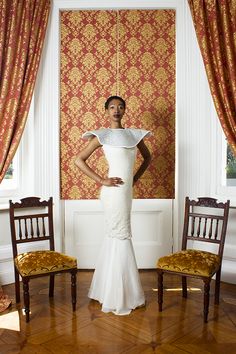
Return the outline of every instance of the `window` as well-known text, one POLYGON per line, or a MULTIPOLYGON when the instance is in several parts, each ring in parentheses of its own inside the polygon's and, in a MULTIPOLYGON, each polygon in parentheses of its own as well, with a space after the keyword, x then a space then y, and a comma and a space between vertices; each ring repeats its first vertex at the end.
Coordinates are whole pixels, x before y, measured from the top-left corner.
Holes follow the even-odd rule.
POLYGON ((231 205, 236 205, 236 158, 232 152, 230 147, 228 144, 225 136, 218 119, 216 121, 216 133, 213 147, 212 151, 213 163, 212 167, 214 172, 212 175, 212 179, 211 192, 216 198, 221 199, 223 198, 231 200, 231 205))
POLYGON ((222 167, 221 176, 221 185, 225 187, 236 187, 236 157, 233 153, 231 149, 229 144, 228 144, 224 134, 222 130, 221 132, 222 136, 222 145, 221 143, 222 154, 221 169, 222 167))
POLYGON ((13 159, 3 180, 0 185, 0 204, 6 204, 10 198, 22 198, 28 194, 33 193, 34 181, 34 177, 33 173, 29 173, 33 170, 34 146, 34 133, 33 110, 31 107, 30 110, 25 129, 20 143, 16 153, 13 159))
POLYGON ((13 195, 19 186, 20 181, 19 180, 19 152, 17 152, 7 171, 5 176, 0 185, 0 197, 4 196, 8 196, 13 195))
POLYGON ((15 170, 13 166, 13 161, 12 161, 8 169, 4 178, 4 179, 9 180, 13 180, 15 172, 15 170))
POLYGON ((19 183, 19 173, 18 158, 18 154, 17 152, 7 171, 5 176, 0 185, 0 191, 4 190, 4 191, 8 190, 12 190, 16 189, 19 183))
POLYGON ((226 173, 226 186, 236 186, 236 157, 233 153, 231 149, 229 144, 227 144, 226 147, 226 165, 225 169, 226 173))

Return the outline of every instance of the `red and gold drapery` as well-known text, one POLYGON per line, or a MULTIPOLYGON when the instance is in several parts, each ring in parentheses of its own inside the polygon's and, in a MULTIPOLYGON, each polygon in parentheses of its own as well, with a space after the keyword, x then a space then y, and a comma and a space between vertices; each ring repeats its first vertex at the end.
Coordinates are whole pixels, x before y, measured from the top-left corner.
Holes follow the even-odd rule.
MULTIPOLYGON (((20 141, 26 121, 29 109, 34 87, 47 25, 50 7, 50 0, 1 0, 0 3, 0 182, 1 182, 13 158, 20 141)), ((11 301, 6 294, 5 296, 0 286, 0 312, 5 310, 10 305, 11 301)))
POLYGON ((35 83, 47 25, 50 8, 50 0, 1 0, 0 5, 0 182, 1 182, 14 156, 24 129, 29 109, 35 83))
POLYGON ((202 55, 206 71, 211 92, 219 119, 229 144, 230 144, 236 156, 236 0, 188 0, 195 28, 198 41, 202 55))
MULTIPOLYGON (((134 191, 134 198, 174 198, 175 154, 175 10, 112 10, 108 11, 61 11, 61 104, 60 108, 61 120, 61 199, 94 199, 98 197, 99 189, 96 183, 80 172, 75 164, 75 158, 86 142, 81 139, 82 133, 88 130, 106 128, 109 123, 105 115, 104 103, 109 96, 118 94, 126 100, 127 107, 123 122, 124 126, 152 130, 153 136, 145 141, 152 152, 152 161, 149 168, 135 186, 134 191)), ((106 172, 106 163, 101 151, 97 151, 89 158, 89 164, 103 176, 106 172)))

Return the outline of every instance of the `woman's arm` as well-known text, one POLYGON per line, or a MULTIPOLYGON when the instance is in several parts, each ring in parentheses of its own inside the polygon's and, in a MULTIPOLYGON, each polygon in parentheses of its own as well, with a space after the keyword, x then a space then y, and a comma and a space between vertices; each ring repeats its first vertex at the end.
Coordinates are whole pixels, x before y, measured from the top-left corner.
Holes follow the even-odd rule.
POLYGON ((145 144, 143 140, 141 140, 137 146, 143 158, 143 161, 139 168, 135 174, 133 180, 133 186, 137 181, 143 174, 149 165, 151 160, 151 155, 149 150, 145 144))
POLYGON ((102 177, 101 177, 94 171, 90 168, 86 162, 86 161, 92 154, 95 150, 101 146, 101 145, 98 140, 97 137, 92 137, 89 142, 87 146, 79 153, 75 161, 75 163, 83 173, 97 182, 101 183, 102 185, 102 177))
POLYGON ((86 162, 86 161, 92 154, 97 148, 101 147, 101 145, 97 138, 98 137, 93 137, 88 144, 78 155, 75 161, 75 163, 83 173, 94 180, 102 185, 109 186, 118 186, 123 183, 122 179, 118 177, 109 177, 111 178, 106 177, 104 178, 99 175, 93 170, 92 170, 86 162))

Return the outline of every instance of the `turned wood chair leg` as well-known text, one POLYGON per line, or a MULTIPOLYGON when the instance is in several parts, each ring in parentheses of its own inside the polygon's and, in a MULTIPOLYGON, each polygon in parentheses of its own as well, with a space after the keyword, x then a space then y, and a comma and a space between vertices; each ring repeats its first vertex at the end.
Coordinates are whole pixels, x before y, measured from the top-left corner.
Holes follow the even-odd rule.
POLYGON ((158 298, 159 312, 163 311, 162 310, 163 296, 163 272, 158 271, 158 298))
POLYGON ((54 287, 55 277, 54 275, 50 275, 49 288, 49 297, 53 297, 54 295, 54 287))
POLYGON ((220 288, 221 274, 221 270, 220 268, 216 274, 215 287, 215 299, 214 303, 217 305, 219 304, 220 292, 220 288))
POLYGON ((210 284, 210 280, 212 279, 206 279, 208 280, 204 280, 204 322, 207 323, 208 319, 209 303, 209 298, 210 284))
POLYGON ((24 305, 25 309, 24 309, 26 317, 26 322, 29 322, 30 307, 29 292, 29 279, 25 278, 21 280, 23 280, 23 285, 24 301, 24 305))
POLYGON ((76 284, 77 270, 75 270, 71 272, 71 290, 72 304, 72 308, 74 312, 76 309, 76 284))
POLYGON ((19 303, 20 301, 20 285, 19 274, 17 270, 15 268, 15 293, 16 303, 19 303))
POLYGON ((182 276, 182 296, 185 298, 187 298, 187 280, 186 276, 182 276))

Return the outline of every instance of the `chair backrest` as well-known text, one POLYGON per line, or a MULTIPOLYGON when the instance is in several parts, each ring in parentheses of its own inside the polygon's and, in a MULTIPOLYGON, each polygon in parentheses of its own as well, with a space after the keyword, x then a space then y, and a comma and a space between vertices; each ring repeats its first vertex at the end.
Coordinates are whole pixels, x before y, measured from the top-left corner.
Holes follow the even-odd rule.
POLYGON ((182 244, 182 248, 184 251, 187 247, 188 240, 202 242, 206 242, 218 245, 218 253, 222 259, 227 226, 229 211, 229 207, 230 203, 228 199, 227 203, 217 202, 217 199, 211 198, 202 197, 197 200, 190 200, 189 197, 186 197, 185 202, 185 213, 182 244))
POLYGON ((24 243, 28 242, 43 241, 48 241, 49 244, 47 248, 54 251, 54 242, 53 219, 53 200, 51 196, 48 200, 40 201, 40 198, 36 197, 29 197, 22 199, 18 202, 13 203, 11 199, 9 202, 10 206, 9 213, 10 211, 10 221, 13 255, 15 258, 18 253, 18 245, 24 243))

